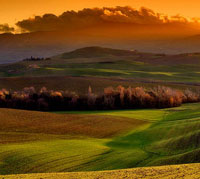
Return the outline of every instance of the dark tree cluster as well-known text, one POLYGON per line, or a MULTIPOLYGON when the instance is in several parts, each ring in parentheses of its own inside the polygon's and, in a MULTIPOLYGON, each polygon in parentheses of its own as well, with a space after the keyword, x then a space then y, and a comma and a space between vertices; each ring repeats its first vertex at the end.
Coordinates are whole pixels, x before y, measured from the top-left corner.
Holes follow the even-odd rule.
POLYGON ((161 86, 156 88, 148 89, 148 90, 142 87, 130 88, 132 87, 126 88, 122 86, 118 86, 117 88, 109 87, 104 89, 104 93, 97 95, 93 93, 90 86, 88 90, 88 94, 83 95, 79 95, 73 92, 65 91, 61 91, 47 90, 44 86, 40 91, 36 91, 34 87, 24 88, 24 90, 12 92, 5 89, 0 90, 0 108, 10 108, 31 110, 48 111, 55 111, 78 110, 99 110, 122 109, 149 108, 167 108, 180 106, 183 103, 200 102, 200 96, 198 93, 187 90, 182 91, 173 89, 166 87, 161 86))
POLYGON ((50 58, 44 58, 34 57, 30 56, 32 57, 23 59, 23 61, 41 61, 50 60, 50 58))

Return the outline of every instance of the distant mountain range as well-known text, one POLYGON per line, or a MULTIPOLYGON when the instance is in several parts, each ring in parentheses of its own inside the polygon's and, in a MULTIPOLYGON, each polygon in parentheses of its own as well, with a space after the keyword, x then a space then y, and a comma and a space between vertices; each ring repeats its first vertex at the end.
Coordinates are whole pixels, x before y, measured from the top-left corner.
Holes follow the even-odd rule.
POLYGON ((148 34, 142 35, 137 33, 129 35, 126 34, 125 29, 120 30, 122 34, 118 37, 115 32, 115 35, 108 34, 101 29, 101 30, 93 32, 87 31, 55 31, 36 32, 20 34, 0 34, 0 64, 7 63, 15 62, 31 56, 36 57, 48 57, 57 55, 65 52, 70 51, 87 46, 99 46, 111 48, 115 48, 127 50, 137 50, 143 52, 174 54, 184 53, 191 52, 200 52, 200 35, 175 37, 173 36, 159 36, 148 34))

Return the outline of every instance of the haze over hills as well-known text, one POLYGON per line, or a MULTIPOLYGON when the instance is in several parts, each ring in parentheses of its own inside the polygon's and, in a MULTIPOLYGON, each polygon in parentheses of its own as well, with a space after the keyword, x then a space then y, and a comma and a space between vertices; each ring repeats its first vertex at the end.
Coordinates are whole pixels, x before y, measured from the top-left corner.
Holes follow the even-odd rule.
POLYGON ((200 40, 198 35, 185 38, 171 39, 144 39, 126 38, 122 39, 118 38, 107 37, 104 35, 95 36, 91 35, 80 34, 74 33, 70 34, 65 32, 59 32, 59 34, 56 32, 33 32, 35 33, 20 34, 16 35, 10 34, 0 34, 0 63, 9 63, 19 61, 23 59, 31 56, 40 57, 47 57, 62 53, 68 51, 87 46, 101 46, 105 47, 132 50, 137 50, 143 52, 175 54, 193 52, 199 52, 200 40))

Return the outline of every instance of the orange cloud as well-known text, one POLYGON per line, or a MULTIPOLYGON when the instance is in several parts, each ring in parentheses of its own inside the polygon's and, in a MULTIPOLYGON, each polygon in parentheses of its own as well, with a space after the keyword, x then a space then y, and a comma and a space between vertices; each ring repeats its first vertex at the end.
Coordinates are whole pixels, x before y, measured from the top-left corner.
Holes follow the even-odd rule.
POLYGON ((0 24, 0 32, 7 33, 13 32, 16 30, 12 27, 11 27, 7 24, 0 24))
POLYGON ((141 25, 154 25, 165 24, 163 25, 170 24, 180 24, 193 25, 198 23, 197 19, 188 19, 179 15, 169 17, 165 15, 157 13, 150 9, 144 7, 139 10, 129 7, 121 7, 119 6, 114 8, 106 8, 108 7, 101 8, 97 8, 89 9, 89 8, 78 11, 67 11, 59 16, 52 14, 46 14, 42 16, 36 16, 31 19, 27 19, 17 22, 17 26, 23 30, 31 32, 38 31, 50 31, 67 29, 74 28, 83 28, 98 25, 118 23, 120 24, 141 25))

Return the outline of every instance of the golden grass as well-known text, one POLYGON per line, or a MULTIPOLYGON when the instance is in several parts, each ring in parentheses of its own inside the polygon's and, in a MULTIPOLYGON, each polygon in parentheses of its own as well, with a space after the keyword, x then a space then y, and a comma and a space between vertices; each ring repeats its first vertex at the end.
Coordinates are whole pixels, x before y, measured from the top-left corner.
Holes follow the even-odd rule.
POLYGON ((200 164, 186 164, 184 165, 176 165, 168 166, 154 167, 140 168, 121 170, 112 171, 92 172, 82 172, 60 173, 52 173, 36 174, 16 175, 4 176, 0 176, 0 179, 81 179, 112 179, 110 178, 116 179, 114 178, 122 179, 126 178, 137 179, 168 179, 180 179, 184 178, 189 179, 196 179, 200 177, 200 164))

